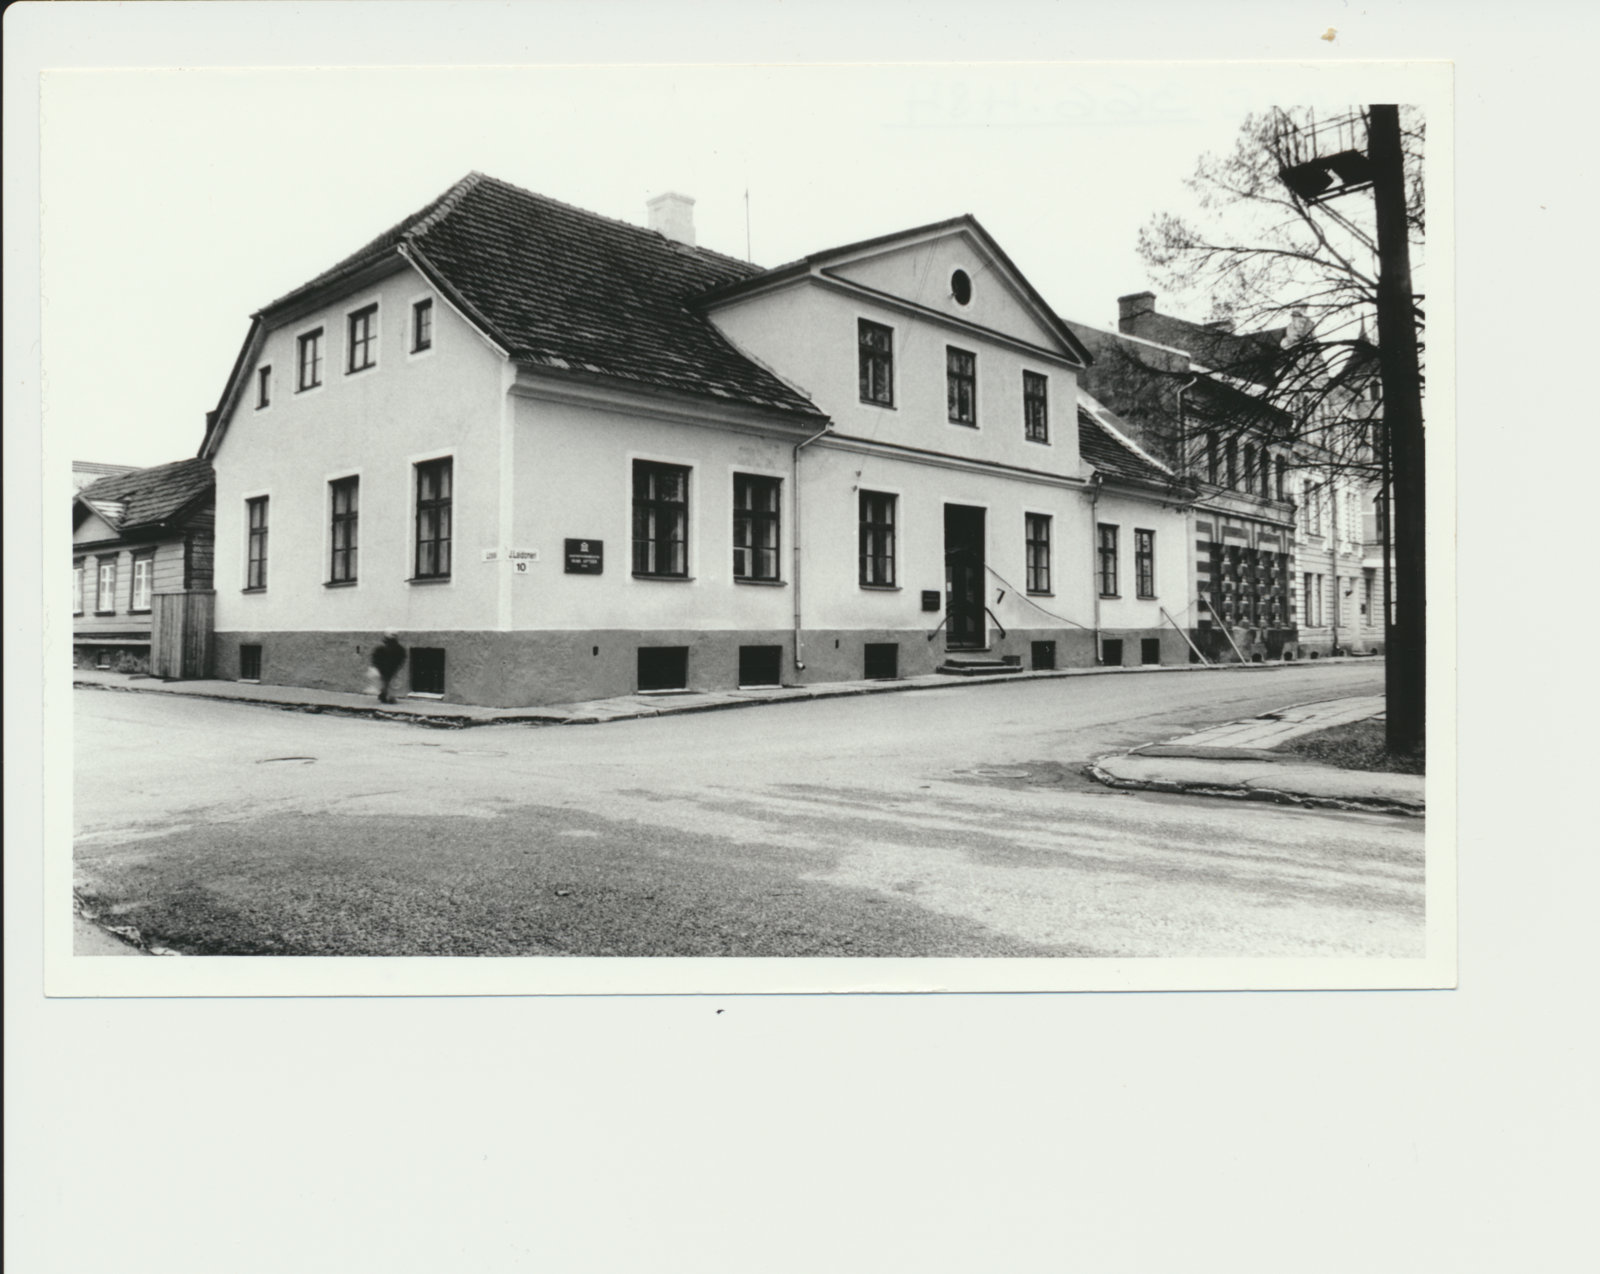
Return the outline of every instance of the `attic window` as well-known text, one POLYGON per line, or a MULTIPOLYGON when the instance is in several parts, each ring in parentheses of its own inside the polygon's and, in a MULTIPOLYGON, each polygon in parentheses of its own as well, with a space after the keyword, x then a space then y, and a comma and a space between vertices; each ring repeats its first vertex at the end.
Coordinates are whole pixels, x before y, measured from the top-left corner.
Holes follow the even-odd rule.
POLYGON ((972 282, 970 277, 963 269, 956 269, 952 274, 950 279, 951 295, 959 305, 966 306, 970 302, 972 295, 972 282))
POLYGON ((264 365, 257 369, 257 398, 256 409, 264 409, 270 405, 271 365, 264 365))

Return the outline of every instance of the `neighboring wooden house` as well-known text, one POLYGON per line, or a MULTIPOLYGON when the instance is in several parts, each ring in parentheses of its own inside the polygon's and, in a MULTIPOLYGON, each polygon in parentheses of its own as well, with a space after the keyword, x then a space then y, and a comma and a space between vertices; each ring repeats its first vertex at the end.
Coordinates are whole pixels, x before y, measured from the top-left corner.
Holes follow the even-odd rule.
POLYGON ((72 461, 71 477, 74 494, 105 477, 130 473, 136 470, 137 466, 116 465, 97 462, 72 461))
POLYGON ((483 704, 529 705, 652 690, 823 681, 927 672, 962 660, 1006 668, 1188 658, 1160 611, 1184 598, 1186 514, 1181 486, 1106 419, 1080 417, 1078 379, 1090 355, 977 222, 967 216, 833 249, 769 271, 694 245, 688 198, 670 194, 651 201, 652 230, 617 222, 474 173, 333 268, 255 314, 200 451, 217 472, 217 670, 222 677, 358 690, 372 643, 394 628, 410 648, 409 693, 483 704))
POLYGON ((77 492, 73 499, 74 666, 191 677, 209 676, 214 510, 214 478, 209 460, 189 459, 151 468, 125 471, 103 476, 77 492))

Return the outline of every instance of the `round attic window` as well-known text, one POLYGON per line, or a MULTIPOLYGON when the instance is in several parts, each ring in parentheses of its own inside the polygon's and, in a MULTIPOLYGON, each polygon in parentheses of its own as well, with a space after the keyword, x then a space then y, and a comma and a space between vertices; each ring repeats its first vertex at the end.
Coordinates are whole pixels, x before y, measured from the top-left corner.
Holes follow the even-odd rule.
POLYGON ((951 276, 950 283, 952 296, 958 304, 965 306, 970 302, 972 294, 972 281, 968 274, 962 269, 956 269, 951 276))

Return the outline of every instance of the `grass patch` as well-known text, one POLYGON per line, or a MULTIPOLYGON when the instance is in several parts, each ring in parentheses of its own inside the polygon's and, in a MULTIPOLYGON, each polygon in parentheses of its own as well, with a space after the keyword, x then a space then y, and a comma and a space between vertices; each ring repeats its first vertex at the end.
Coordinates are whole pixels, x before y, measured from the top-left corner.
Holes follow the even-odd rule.
POLYGON ((1386 745, 1384 720, 1377 718, 1362 721, 1340 725, 1299 736, 1279 746, 1276 751, 1293 754, 1306 760, 1343 769, 1425 775, 1425 747, 1413 753, 1392 753, 1386 745))

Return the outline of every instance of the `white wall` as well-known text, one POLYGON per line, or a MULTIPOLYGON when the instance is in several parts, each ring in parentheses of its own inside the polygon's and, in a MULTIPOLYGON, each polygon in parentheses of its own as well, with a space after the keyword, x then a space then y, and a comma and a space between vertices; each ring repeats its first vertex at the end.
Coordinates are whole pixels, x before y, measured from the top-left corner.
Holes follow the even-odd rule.
POLYGON ((1067 476, 1077 476, 1076 372, 1063 361, 1028 355, 1002 343, 806 280, 717 310, 712 320, 735 344, 803 390, 833 419, 839 432, 892 444, 1067 476), (860 401, 858 373, 858 318, 886 325, 894 332, 894 406, 887 407, 860 401), (946 391, 946 349, 949 344, 976 354, 977 428, 948 422, 946 391), (1028 441, 1024 435, 1022 370, 1044 374, 1048 379, 1049 444, 1028 441))
POLYGON ((432 291, 410 268, 268 334, 217 453, 216 589, 218 631, 256 631, 493 628, 498 584, 494 567, 480 563, 480 549, 499 545, 499 453, 502 359, 436 296, 433 307, 433 349, 410 354, 411 304, 432 291), (415 460, 452 454, 454 473, 452 576, 448 583, 411 585, 415 460), (330 480, 354 474, 360 475, 359 581, 352 587, 329 588, 330 480), (268 586, 265 592, 245 594, 246 498, 269 496, 268 586), (374 301, 379 304, 377 367, 346 374, 346 313, 374 301), (317 389, 296 393, 296 337, 320 324, 324 330, 323 384, 317 389), (257 366, 271 367, 271 405, 257 410, 257 366))
MULTIPOLYGON (((1100 599, 1102 629, 1163 627, 1162 607, 1181 625, 1193 625, 1195 616, 1182 614, 1189 601, 1193 548, 1186 511, 1163 507, 1160 503, 1102 491, 1094 516, 1095 525, 1109 524, 1118 526, 1119 570, 1119 597, 1100 599), (1137 528, 1155 531, 1155 564, 1156 596, 1152 599, 1138 599, 1134 533, 1137 528)), ((1091 569, 1098 570, 1098 554, 1091 559, 1091 569)))
POLYGON ((517 396, 515 400, 515 549, 536 550, 540 558, 522 575, 511 576, 514 629, 784 629, 792 623, 792 442, 721 427, 646 418, 631 414, 517 396), (634 458, 689 467, 688 581, 633 578, 632 570, 632 470, 634 458), (737 471, 782 479, 779 584, 734 582, 732 532, 733 475, 737 471), (600 576, 564 574, 565 539, 603 540, 604 568, 600 576))

